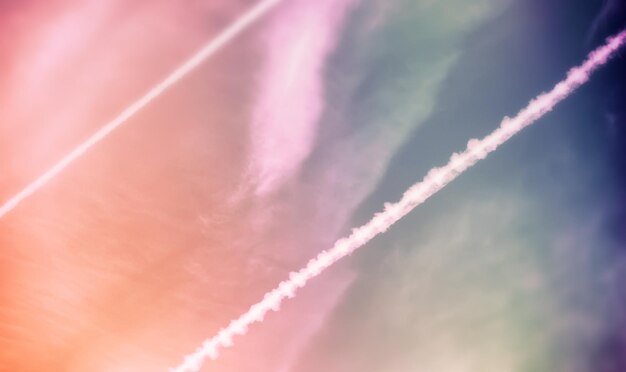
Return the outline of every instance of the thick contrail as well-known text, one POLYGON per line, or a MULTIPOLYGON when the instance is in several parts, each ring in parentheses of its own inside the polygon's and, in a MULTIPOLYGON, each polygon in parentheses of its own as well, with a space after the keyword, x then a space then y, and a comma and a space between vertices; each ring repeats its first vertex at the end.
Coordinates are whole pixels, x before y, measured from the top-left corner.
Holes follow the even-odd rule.
POLYGON ((0 208, 0 219, 9 213, 24 200, 40 189, 72 163, 79 158, 92 147, 104 139, 112 132, 127 121, 169 88, 178 82, 206 60, 225 46, 237 36, 284 0, 263 0, 249 10, 203 47, 194 55, 175 70, 163 80, 152 88, 144 95, 132 104, 111 121, 106 124, 94 134, 64 157, 48 170, 4 203, 0 208))
POLYGON ((409 188, 397 203, 385 205, 384 211, 378 213, 366 224, 353 230, 350 236, 338 240, 331 249, 322 252, 299 271, 290 273, 288 279, 280 283, 278 287, 266 294, 263 299, 213 337, 204 341, 199 349, 185 358, 183 364, 171 370, 176 372, 199 371, 205 358, 217 359, 220 348, 232 346, 234 336, 245 334, 249 326, 256 322, 261 322, 270 310, 278 311, 282 301, 295 295, 296 290, 303 287, 313 278, 342 258, 347 256, 379 234, 385 231, 392 225, 452 181, 467 169, 496 149, 514 135, 540 118, 579 87, 587 82, 592 72, 607 62, 626 41, 626 30, 611 39, 606 44, 592 52, 581 66, 571 69, 566 78, 547 93, 543 93, 533 100, 513 118, 505 117, 498 128, 482 140, 474 139, 470 140, 465 151, 453 154, 446 166, 431 169, 422 181, 409 188))

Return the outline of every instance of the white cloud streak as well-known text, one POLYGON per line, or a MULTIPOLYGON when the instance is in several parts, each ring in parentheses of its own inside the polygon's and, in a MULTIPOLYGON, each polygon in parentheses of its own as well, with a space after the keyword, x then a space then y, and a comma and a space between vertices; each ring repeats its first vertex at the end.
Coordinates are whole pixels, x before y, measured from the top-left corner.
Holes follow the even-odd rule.
POLYGON ((564 80, 560 82, 549 92, 541 94, 533 100, 513 118, 505 117, 498 128, 483 139, 470 139, 465 151, 453 154, 446 166, 431 169, 422 181, 415 184, 407 190, 398 202, 386 204, 384 211, 377 214, 368 222, 360 227, 354 229, 351 235, 336 242, 332 249, 323 251, 316 257, 310 260, 305 267, 298 271, 290 273, 289 279, 282 282, 273 290, 265 294, 264 298, 235 320, 213 337, 204 341, 200 348, 185 358, 183 363, 171 371, 177 372, 198 371, 207 357, 214 359, 218 358, 220 349, 232 346, 234 336, 247 334, 248 327, 254 323, 263 321, 266 314, 272 310, 278 311, 283 300, 294 297, 297 290, 303 287, 312 279, 341 259, 349 255, 381 233, 385 231, 395 223, 458 177, 462 173, 492 152, 526 127, 534 123, 589 80, 591 74, 613 57, 626 41, 626 30, 613 37, 606 44, 591 52, 583 64, 570 70, 564 80))
POLYGON ((115 118, 102 127, 90 137, 75 148, 49 169, 4 203, 0 208, 0 218, 4 217, 14 209, 23 201, 43 187, 94 146, 103 140, 115 130, 124 124, 136 114, 171 87, 180 81, 205 61, 227 45, 240 34, 284 0, 263 0, 249 10, 203 47, 194 55, 176 69, 163 80, 152 88, 144 95, 125 109, 115 118))

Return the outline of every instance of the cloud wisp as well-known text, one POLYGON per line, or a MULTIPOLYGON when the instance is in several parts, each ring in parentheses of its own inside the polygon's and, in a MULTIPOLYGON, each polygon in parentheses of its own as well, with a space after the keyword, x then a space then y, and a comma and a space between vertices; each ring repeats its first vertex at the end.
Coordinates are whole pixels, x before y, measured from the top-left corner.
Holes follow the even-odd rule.
POLYGON ((570 70, 564 80, 555 85, 553 89, 536 97, 513 118, 505 117, 498 128, 483 139, 470 139, 465 151, 453 154, 445 166, 431 169, 423 179, 409 188, 398 202, 386 204, 384 211, 377 214, 368 222, 360 227, 354 229, 350 235, 337 241, 331 249, 323 251, 316 257, 310 260, 304 268, 290 274, 288 279, 282 282, 273 290, 265 294, 264 298, 214 336, 204 341, 199 349, 186 357, 181 365, 172 370, 176 372, 198 371, 206 358, 217 359, 220 349, 232 346, 234 336, 244 335, 252 324, 263 321, 265 315, 272 310, 278 311, 283 300, 294 297, 297 290, 303 287, 312 279, 341 259, 349 255, 379 234, 384 232, 395 223, 446 186, 469 168, 495 150, 524 128, 534 123, 589 80, 592 73, 607 62, 626 43, 626 30, 617 35, 609 39, 606 44, 591 52, 583 64, 570 70))
POLYGON ((272 192, 294 173, 310 153, 314 144, 317 130, 316 126, 324 107, 324 100, 323 96, 324 68, 330 54, 338 43, 341 27, 348 11, 354 0, 320 0, 309 2, 295 2, 281 10, 269 27, 263 39, 265 55, 260 75, 257 96, 253 111, 251 134, 252 153, 251 174, 258 196, 272 192))

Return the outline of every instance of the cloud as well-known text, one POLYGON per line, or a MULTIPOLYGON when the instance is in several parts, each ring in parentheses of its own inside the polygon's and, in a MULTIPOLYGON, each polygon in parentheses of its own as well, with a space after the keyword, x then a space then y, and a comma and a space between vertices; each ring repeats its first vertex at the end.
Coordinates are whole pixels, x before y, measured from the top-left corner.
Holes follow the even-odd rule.
POLYGON ((354 0, 322 0, 311 2, 296 1, 288 4, 275 16, 262 37, 263 59, 253 111, 251 131, 251 176, 256 184, 256 193, 262 195, 274 191, 293 175, 308 156, 314 146, 319 118, 325 106, 324 91, 324 73, 327 60, 340 38, 343 22, 354 0))
MULTIPOLYGON (((339 230, 345 226, 354 211, 378 186, 396 152, 415 134, 417 129, 429 118, 436 106, 440 88, 461 54, 459 47, 464 36, 487 20, 496 16, 505 6, 504 2, 486 0, 470 4, 462 1, 430 2, 406 2, 384 7, 377 1, 363 6, 356 21, 352 22, 345 38, 345 48, 339 48, 327 78, 334 83, 329 89, 328 98, 334 104, 328 108, 322 120, 326 134, 307 164, 305 180, 299 185, 313 189, 329 191, 311 193, 324 227, 339 230), (455 15, 450 15, 449 8, 456 8, 455 15)), ((414 180, 424 175, 416 174, 414 180)))

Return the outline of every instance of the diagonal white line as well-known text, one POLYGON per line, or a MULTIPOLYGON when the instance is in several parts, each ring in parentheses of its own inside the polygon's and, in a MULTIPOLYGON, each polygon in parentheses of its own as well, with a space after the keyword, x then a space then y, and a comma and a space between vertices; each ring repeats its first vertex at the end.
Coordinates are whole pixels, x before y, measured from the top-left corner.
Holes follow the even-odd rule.
POLYGON ((395 223, 458 177, 462 173, 492 152, 526 127, 534 123, 589 80, 591 73, 606 63, 626 43, 626 30, 622 32, 591 53, 583 64, 570 70, 565 80, 558 83, 551 91, 541 94, 533 100, 513 118, 505 117, 498 128, 482 140, 474 139, 469 140, 466 151, 453 154, 446 166, 431 169, 422 181, 415 184, 406 191, 398 202, 386 205, 384 211, 377 214, 363 226, 354 229, 350 236, 338 240, 332 248, 321 253, 309 261, 305 267, 298 271, 290 273, 289 278, 281 283, 273 290, 267 293, 261 301, 251 306, 249 310, 233 321, 225 328, 219 331, 217 335, 204 341, 200 348, 186 357, 181 365, 172 370, 176 372, 198 371, 206 358, 217 359, 221 349, 232 346, 234 336, 246 334, 249 326, 257 322, 262 322, 266 314, 272 310, 278 311, 283 300, 294 297, 297 290, 341 259, 349 255, 378 235, 384 232, 395 223))
POLYGON ((71 151, 49 169, 8 200, 0 208, 0 218, 2 218, 14 209, 23 201, 43 187, 71 164, 78 159, 96 144, 103 140, 116 129, 127 122, 131 118, 169 88, 178 82, 201 64, 207 59, 212 56, 259 19, 284 0, 263 0, 237 19, 234 23, 221 32, 218 36, 210 41, 189 59, 177 68, 163 80, 123 111, 115 118, 102 127, 90 137, 71 151))

